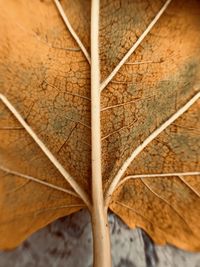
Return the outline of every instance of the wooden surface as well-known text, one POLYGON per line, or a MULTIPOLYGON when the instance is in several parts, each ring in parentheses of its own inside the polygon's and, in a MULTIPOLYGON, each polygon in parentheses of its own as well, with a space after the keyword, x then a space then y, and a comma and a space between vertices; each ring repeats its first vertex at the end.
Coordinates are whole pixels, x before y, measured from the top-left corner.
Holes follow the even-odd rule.
MULTIPOLYGON (((86 211, 82 211, 69 217, 60 219, 34 234, 19 247, 15 250, 10 252, 0 252, 0 267, 80 267, 92 267, 92 241, 90 221, 89 215, 86 211)), ((200 267, 200 253, 193 254, 168 246, 161 247, 152 245, 153 244, 146 234, 139 229, 135 230, 131 230, 126 227, 123 222, 111 213, 109 217, 111 228, 112 249, 113 259, 113 267, 196 267, 200 267)))

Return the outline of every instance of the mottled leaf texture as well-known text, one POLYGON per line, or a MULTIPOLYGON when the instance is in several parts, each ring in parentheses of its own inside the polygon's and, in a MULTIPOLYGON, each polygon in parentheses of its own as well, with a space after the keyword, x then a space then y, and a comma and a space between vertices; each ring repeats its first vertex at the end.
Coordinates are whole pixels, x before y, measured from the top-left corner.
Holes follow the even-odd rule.
MULTIPOLYGON (((101 77, 101 126, 102 172, 105 201, 111 210, 119 216, 131 227, 141 227, 159 244, 169 243, 188 250, 200 251, 200 174, 199 160, 200 140, 199 108, 200 70, 200 2, 196 0, 173 0, 139 1, 101 0, 99 40, 101 77)), ((76 212, 91 202, 91 121, 90 52, 91 3, 89 0, 61 1, 43 0, 28 1, 24 0, 0 0, 0 165, 0 249, 9 249, 15 247, 32 233, 58 218, 76 212), (58 5, 62 8, 63 14, 59 12, 58 5)))

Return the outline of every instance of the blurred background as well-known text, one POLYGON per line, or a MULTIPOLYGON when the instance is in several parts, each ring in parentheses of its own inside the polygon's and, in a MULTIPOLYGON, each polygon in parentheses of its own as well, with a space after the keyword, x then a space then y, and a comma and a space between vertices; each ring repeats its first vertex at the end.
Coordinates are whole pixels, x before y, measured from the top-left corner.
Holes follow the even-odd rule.
MULTIPOLYGON (((84 209, 80 212, 58 220, 34 234, 19 247, 13 251, 7 252, 0 252, 0 267, 86 267, 92 267, 92 240, 90 220, 89 214, 84 209)), ((110 225, 112 248, 113 267, 200 267, 200 253, 190 253, 176 248, 169 245, 163 246, 155 246, 152 241, 145 232, 140 229, 131 230, 115 215, 110 213, 109 217, 110 225)))

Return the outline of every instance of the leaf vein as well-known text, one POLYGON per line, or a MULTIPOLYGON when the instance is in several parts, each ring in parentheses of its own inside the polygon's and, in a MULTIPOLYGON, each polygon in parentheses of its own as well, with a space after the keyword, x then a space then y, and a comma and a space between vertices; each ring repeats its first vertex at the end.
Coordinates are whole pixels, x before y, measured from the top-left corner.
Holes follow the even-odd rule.
POLYGON ((23 174, 20 172, 16 172, 18 171, 11 170, 1 165, 0 166, 0 170, 1 170, 7 173, 8 174, 9 174, 21 177, 27 179, 28 181, 32 181, 48 187, 54 189, 55 189, 74 196, 79 198, 79 196, 74 192, 70 190, 66 189, 60 187, 44 181, 32 176, 23 174))
POLYGON ((119 63, 114 69, 108 77, 102 82, 100 87, 100 91, 103 91, 104 89, 112 79, 117 73, 122 66, 133 53, 141 43, 151 30, 162 15, 167 8, 170 3, 173 0, 167 0, 163 6, 151 22, 146 29, 138 39, 136 42, 130 49, 122 59, 119 63))
POLYGON ((79 46, 86 58, 89 64, 90 64, 91 61, 90 56, 87 50, 86 49, 78 36, 71 25, 62 7, 62 6, 58 0, 54 0, 54 2, 59 12, 59 13, 63 20, 66 26, 73 37, 79 46))
POLYGON ((121 178, 129 166, 132 162, 146 147, 149 143, 150 143, 161 133, 186 111, 200 98, 200 92, 198 92, 182 107, 159 127, 150 134, 138 147, 134 150, 121 167, 114 178, 109 187, 106 193, 106 200, 107 206, 109 203, 109 199, 110 199, 113 192, 117 186, 121 178))
POLYGON ((85 190, 80 186, 77 182, 65 169, 51 152, 44 143, 43 143, 32 129, 23 118, 20 114, 11 103, 4 95, 0 94, 0 99, 6 106, 19 122, 25 129, 27 132, 33 139, 36 143, 57 169, 63 176, 65 179, 82 199, 88 207, 90 209, 91 209, 91 205, 89 197, 85 190))

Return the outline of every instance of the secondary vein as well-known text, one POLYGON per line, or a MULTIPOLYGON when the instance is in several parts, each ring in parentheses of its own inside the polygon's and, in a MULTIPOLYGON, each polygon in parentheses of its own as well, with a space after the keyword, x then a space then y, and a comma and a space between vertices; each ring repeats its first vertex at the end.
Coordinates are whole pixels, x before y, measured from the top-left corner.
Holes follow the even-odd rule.
POLYGON ((80 186, 77 182, 65 169, 42 141, 36 134, 23 118, 21 115, 15 108, 12 104, 4 95, 0 94, 0 99, 6 106, 19 122, 25 129, 27 132, 33 139, 40 148, 53 164, 63 176, 67 182, 71 185, 74 190, 82 199, 88 207, 90 210, 91 206, 91 205, 89 197, 85 190, 80 186))
POLYGON ((182 107, 174 114, 147 137, 131 154, 126 160, 117 173, 110 185, 106 193, 106 204, 108 205, 110 199, 112 194, 117 186, 121 178, 124 174, 127 169, 134 159, 143 151, 146 146, 150 143, 161 133, 186 111, 200 98, 200 92, 198 92, 182 107))
POLYGON ((167 0, 163 6, 152 21, 151 22, 146 29, 138 39, 135 43, 126 54, 119 63, 114 69, 111 73, 101 84, 100 91, 103 91, 104 89, 117 73, 119 70, 127 60, 133 53, 141 43, 151 30, 162 15, 165 11, 172 0, 167 0))
POLYGON ((70 190, 66 189, 63 188, 52 184, 44 181, 32 176, 23 174, 23 173, 16 171, 12 170, 1 165, 0 166, 0 170, 1 170, 9 174, 21 177, 28 180, 28 181, 32 181, 51 188, 53 189, 57 189, 55 190, 61 191, 74 196, 79 198, 79 196, 74 192, 70 190))

